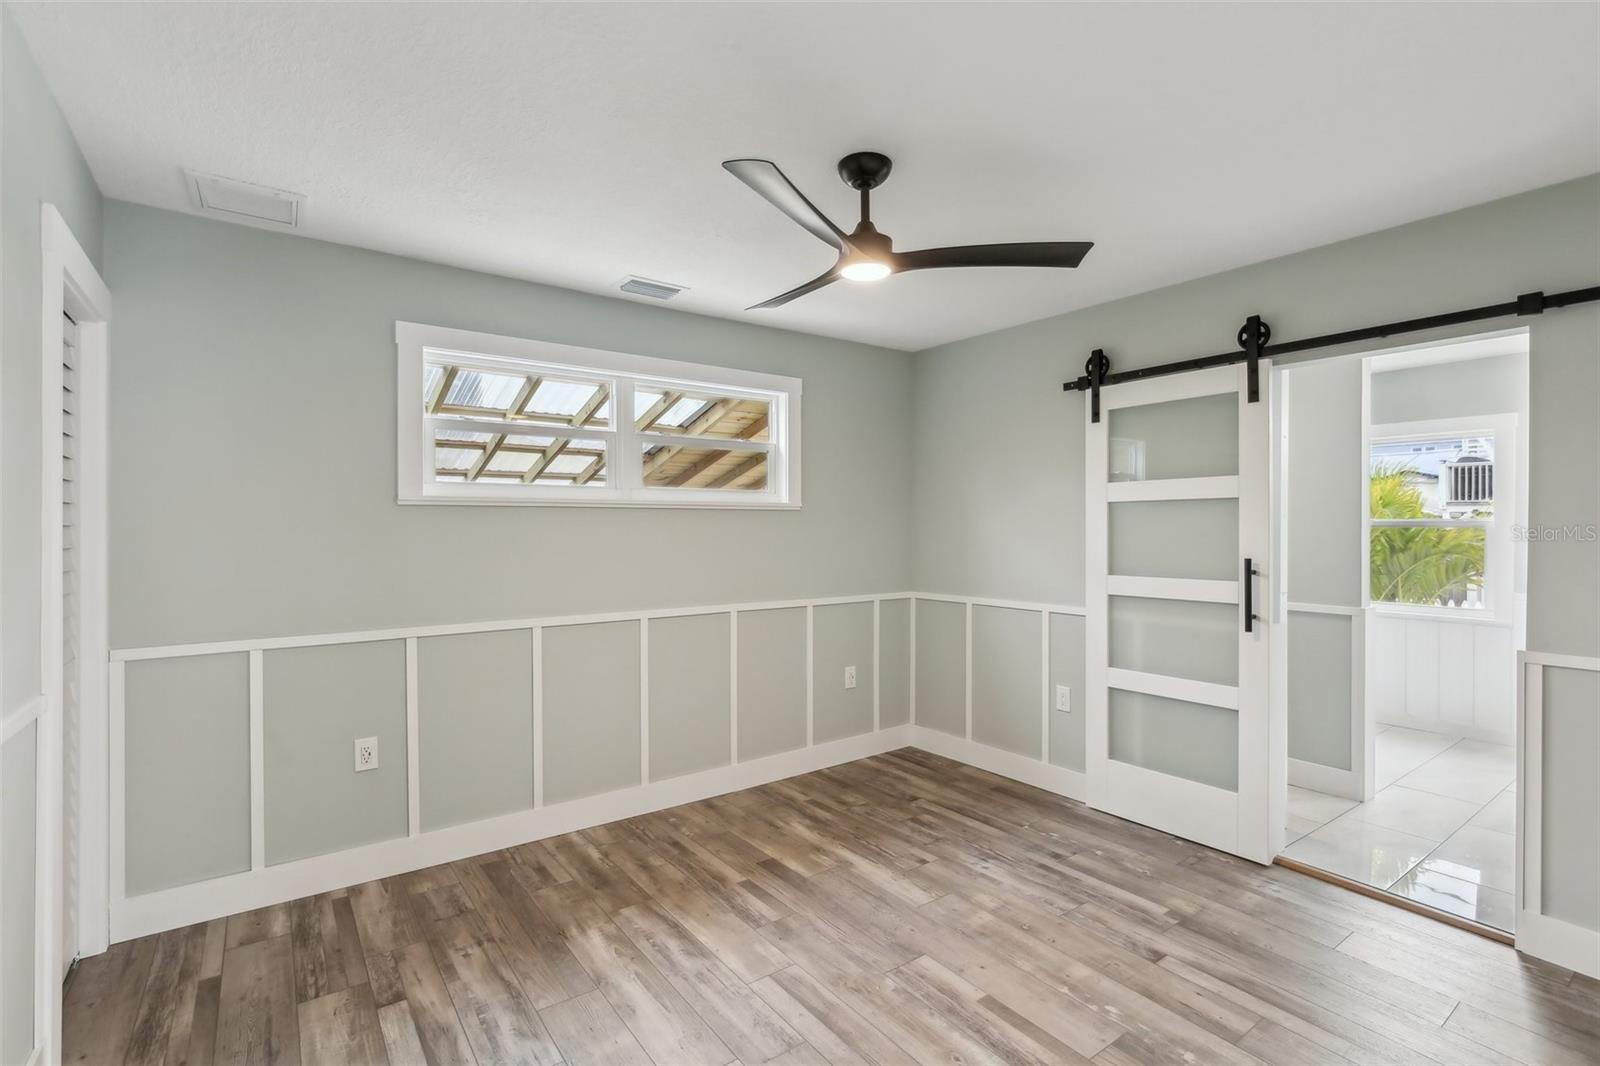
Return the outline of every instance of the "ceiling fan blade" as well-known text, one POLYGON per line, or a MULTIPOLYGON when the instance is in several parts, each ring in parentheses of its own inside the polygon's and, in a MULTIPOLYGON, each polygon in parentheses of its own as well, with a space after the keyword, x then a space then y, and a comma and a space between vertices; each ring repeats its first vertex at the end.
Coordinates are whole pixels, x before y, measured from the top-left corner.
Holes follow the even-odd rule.
POLYGON ((747 310, 763 309, 781 306, 799 297, 826 286, 838 279, 839 275, 836 267, 805 283, 780 295, 747 308, 747 310))
POLYGON ((752 159, 727 160, 722 164, 724 168, 789 217, 814 235, 840 252, 844 252, 848 246, 847 236, 797 189, 774 163, 766 160, 752 159))
POLYGON ((938 268, 965 267, 1040 267, 1073 268, 1078 266, 1093 246, 1093 242, 1026 242, 1022 243, 991 244, 924 249, 900 253, 895 256, 896 271, 938 268))

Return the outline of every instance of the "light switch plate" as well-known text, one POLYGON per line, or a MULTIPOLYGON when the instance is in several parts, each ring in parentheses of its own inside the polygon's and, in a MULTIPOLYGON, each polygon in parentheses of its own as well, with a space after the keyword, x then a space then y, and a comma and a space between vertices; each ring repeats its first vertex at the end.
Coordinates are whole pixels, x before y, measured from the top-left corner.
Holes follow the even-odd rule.
POLYGON ((1055 711, 1071 714, 1071 688, 1066 685, 1057 685, 1055 689, 1055 711))
POLYGON ((844 688, 848 690, 856 688, 857 684, 857 668, 853 665, 844 667, 844 688))

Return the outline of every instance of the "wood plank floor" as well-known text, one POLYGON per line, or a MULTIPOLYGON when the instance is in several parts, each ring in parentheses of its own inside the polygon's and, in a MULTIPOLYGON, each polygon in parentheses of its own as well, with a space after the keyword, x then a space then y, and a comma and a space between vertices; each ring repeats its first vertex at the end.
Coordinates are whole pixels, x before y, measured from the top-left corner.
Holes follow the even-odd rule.
POLYGON ((80 965, 66 989, 66 1062, 207 1063, 744 1063, 1579 1063, 1600 1060, 1600 984, 1469 934, 1277 867, 1263 868, 1091 811, 1082 805, 909 748, 735 794, 118 945, 80 965))

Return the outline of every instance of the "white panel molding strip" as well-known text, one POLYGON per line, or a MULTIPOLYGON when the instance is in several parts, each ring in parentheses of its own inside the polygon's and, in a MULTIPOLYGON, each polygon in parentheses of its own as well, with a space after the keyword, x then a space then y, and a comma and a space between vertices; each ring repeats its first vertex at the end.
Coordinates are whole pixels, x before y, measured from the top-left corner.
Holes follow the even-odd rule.
POLYGON ((412 637, 405 640, 405 683, 406 705, 408 826, 408 836, 415 837, 421 833, 421 806, 419 683, 418 638, 412 637))
POLYGON ((112 943, 709 797, 911 745, 1074 799, 1086 797, 1083 772, 1048 763, 1050 716, 1049 616, 1084 616, 1082 606, 902 592, 809 600, 790 600, 362 631, 113 650, 111 654, 111 744, 110 937, 112 943), (263 659, 267 650, 397 640, 405 641, 407 740, 407 835, 351 849, 270 866, 266 861, 264 752, 266 706, 263 659), (129 662, 240 652, 249 657, 251 870, 130 898, 126 893, 126 717, 125 672, 129 662), (520 630, 530 631, 534 677, 532 704, 534 788, 529 809, 472 823, 426 831, 421 826, 420 720, 417 643, 425 637, 520 630), (633 620, 639 624, 641 785, 549 806, 544 801, 543 630, 547 627, 633 620), (649 779, 649 620, 717 613, 729 614, 729 766, 660 781, 649 779), (807 608, 807 747, 743 762, 738 757, 738 615, 747 610, 807 608), (970 739, 972 716, 971 613, 977 605, 1039 612, 1041 620, 1041 757, 1021 755, 970 739), (873 605, 874 726, 871 732, 822 744, 813 744, 814 607, 847 604, 873 605), (916 726, 916 603, 920 598, 964 604, 967 621, 967 737, 950 736, 916 726), (885 599, 908 602, 910 724, 881 728, 881 604, 885 599))
MULTIPOLYGON (((1542 889, 1544 705, 1543 692, 1544 671, 1551 667, 1600 673, 1600 657, 1522 651, 1517 656, 1518 787, 1517 836, 1520 843, 1517 856, 1515 949, 1600 980, 1600 932, 1544 914, 1542 889)), ((1589 707, 1589 713, 1600 713, 1600 709, 1589 707)))
MULTIPOLYGON (((255 649, 248 656, 250 772, 250 849, 252 870, 259 870, 265 867, 265 720, 264 652, 255 649)), ((117 718, 123 718, 124 709, 120 706, 112 711, 117 718)), ((114 823, 114 832, 125 822, 125 817, 119 817, 114 823)))

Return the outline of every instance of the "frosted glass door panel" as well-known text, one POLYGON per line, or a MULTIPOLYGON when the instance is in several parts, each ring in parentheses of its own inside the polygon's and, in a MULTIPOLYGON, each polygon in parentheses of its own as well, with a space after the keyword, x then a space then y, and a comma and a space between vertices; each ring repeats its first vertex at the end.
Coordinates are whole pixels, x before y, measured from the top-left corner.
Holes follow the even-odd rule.
POLYGON ((1239 471, 1238 430, 1238 395, 1232 392, 1112 409, 1109 416, 1108 479, 1112 482, 1237 475, 1239 471))
POLYGON ((1114 760, 1226 790, 1238 790, 1238 716, 1233 710, 1113 688, 1108 693, 1109 757, 1114 760))
POLYGON ((1146 598, 1111 596, 1108 602, 1109 626, 1109 665, 1115 668, 1231 686, 1238 683, 1239 618, 1237 605, 1146 598))
POLYGON ((1238 580, 1240 573, 1239 532, 1239 511, 1237 498, 1114 502, 1108 505, 1108 534, 1109 574, 1123 576, 1225 580, 1238 580))

